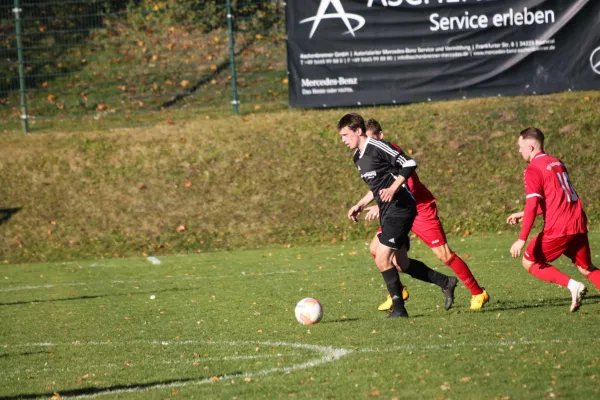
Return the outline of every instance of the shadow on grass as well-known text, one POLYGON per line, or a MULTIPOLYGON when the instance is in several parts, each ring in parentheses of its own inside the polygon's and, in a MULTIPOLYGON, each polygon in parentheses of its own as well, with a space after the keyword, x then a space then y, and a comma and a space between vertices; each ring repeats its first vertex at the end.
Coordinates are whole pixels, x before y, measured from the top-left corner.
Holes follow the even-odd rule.
POLYGON ((81 296, 77 297, 59 298, 55 299, 37 300, 18 301, 12 302, 0 303, 0 306, 6 306, 19 305, 35 303, 55 302, 62 301, 70 301, 86 299, 94 299, 103 297, 105 296, 98 295, 94 296, 81 296))
POLYGON ((0 209, 0 225, 4 224, 5 223, 15 214, 21 209, 19 206, 18 208, 14 208, 0 209))
POLYGON ((38 351, 33 351, 35 352, 29 351, 21 353, 15 353, 11 354, 7 353, 3 354, 0 354, 0 358, 14 357, 23 356, 28 356, 32 355, 45 354, 50 353, 47 351, 42 350, 38 351))
POLYGON ((336 319, 332 320, 322 321, 323 324, 336 323, 342 323, 354 321, 358 321, 360 319, 358 318, 347 318, 345 319, 336 319))
MULTIPOLYGON (((211 74, 206 76, 199 80, 192 86, 183 93, 178 94, 174 98, 163 103, 157 108, 157 111, 170 107, 176 104, 187 97, 193 94, 200 88, 210 82, 214 79, 222 72, 230 68, 230 60, 228 59, 221 62, 211 74)), ((238 50, 235 54, 235 56, 238 56, 252 45, 256 41, 251 40, 238 50)))
MULTIPOLYGON (((8 306, 21 305, 35 303, 46 303, 50 302, 71 301, 80 300, 95 299, 107 297, 123 296, 127 296, 134 295, 130 292, 121 292, 117 293, 107 294, 92 295, 88 295, 73 297, 62 298, 58 298, 39 300, 34 299, 32 300, 26 300, 10 302, 0 303, 0 307, 3 306, 8 306)), ((159 293, 172 292, 187 291, 198 290, 202 290, 202 288, 196 287, 190 288, 174 288, 158 290, 146 291, 138 291, 133 294, 138 295, 150 295, 159 293)))
MULTIPOLYGON (((175 379, 128 385, 116 385, 104 387, 91 387, 78 389, 60 390, 56 390, 61 397, 94 396, 108 394, 113 394, 143 391, 149 389, 154 389, 165 388, 195 382, 208 381, 212 377, 196 377, 187 379, 175 379)), ((49 398, 53 396, 53 393, 44 392, 46 393, 26 393, 9 396, 0 397, 0 400, 35 399, 41 397, 49 398)), ((240 375, 243 373, 238 371, 227 375, 240 375)))
MULTIPOLYGON (((562 299, 553 299, 543 300, 539 302, 526 304, 519 302, 506 301, 485 307, 477 312, 496 312, 508 310, 520 310, 540 308, 551 307, 563 307, 568 308, 571 304, 570 298, 566 298, 562 299)), ((600 295, 595 295, 591 296, 584 296, 581 308, 585 308, 586 304, 595 304, 600 299, 600 295), (590 300, 595 300, 591 302, 590 300)))

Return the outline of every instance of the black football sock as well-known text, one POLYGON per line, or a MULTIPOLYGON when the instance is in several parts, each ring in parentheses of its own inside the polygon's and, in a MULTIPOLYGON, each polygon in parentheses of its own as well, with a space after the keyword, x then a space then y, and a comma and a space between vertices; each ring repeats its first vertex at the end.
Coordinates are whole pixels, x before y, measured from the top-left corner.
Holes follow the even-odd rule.
POLYGON ((382 275, 387 287, 388 291, 392 298, 395 305, 398 300, 403 304, 402 295, 402 291, 403 287, 401 283, 399 275, 395 267, 391 269, 381 272, 382 275))
POLYGON ((447 287, 449 282, 448 280, 448 276, 432 269, 422 262, 418 260, 413 259, 409 259, 409 265, 408 269, 404 272, 409 275, 416 279, 437 285, 443 289, 447 287))

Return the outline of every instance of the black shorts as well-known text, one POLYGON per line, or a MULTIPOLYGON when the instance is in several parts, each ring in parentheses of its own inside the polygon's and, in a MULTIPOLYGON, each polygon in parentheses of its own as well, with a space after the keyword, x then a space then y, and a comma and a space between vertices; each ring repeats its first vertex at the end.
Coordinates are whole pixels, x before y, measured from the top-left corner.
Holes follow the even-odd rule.
POLYGON ((415 216, 411 215, 403 217, 397 216, 384 218, 386 219, 381 220, 381 226, 382 230, 378 235, 379 242, 383 245, 399 251, 405 245, 408 252, 410 246, 410 240, 409 236, 415 216))

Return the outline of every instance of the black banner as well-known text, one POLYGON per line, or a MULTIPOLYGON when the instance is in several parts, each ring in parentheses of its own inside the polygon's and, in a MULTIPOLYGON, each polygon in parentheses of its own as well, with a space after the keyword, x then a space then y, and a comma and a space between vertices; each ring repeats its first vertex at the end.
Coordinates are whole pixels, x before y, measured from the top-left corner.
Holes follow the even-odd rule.
POLYGON ((406 103, 486 96, 539 94, 573 90, 600 90, 600 0, 288 0, 286 7, 287 43, 290 107, 324 107, 406 103))

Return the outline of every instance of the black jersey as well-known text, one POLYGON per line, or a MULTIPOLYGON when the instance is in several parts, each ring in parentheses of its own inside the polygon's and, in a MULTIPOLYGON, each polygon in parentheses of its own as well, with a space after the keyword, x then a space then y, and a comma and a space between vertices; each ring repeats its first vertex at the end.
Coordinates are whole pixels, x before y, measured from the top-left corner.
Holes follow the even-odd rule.
POLYGON ((368 184, 380 209, 380 221, 387 217, 416 215, 416 203, 406 184, 403 184, 401 188, 396 192, 391 202, 382 202, 379 195, 380 190, 390 187, 399 175, 409 178, 401 169, 406 168, 404 172, 413 170, 416 166, 416 162, 400 150, 393 147, 387 142, 368 138, 362 153, 358 148, 354 154, 354 162, 360 173, 361 178, 368 184))

